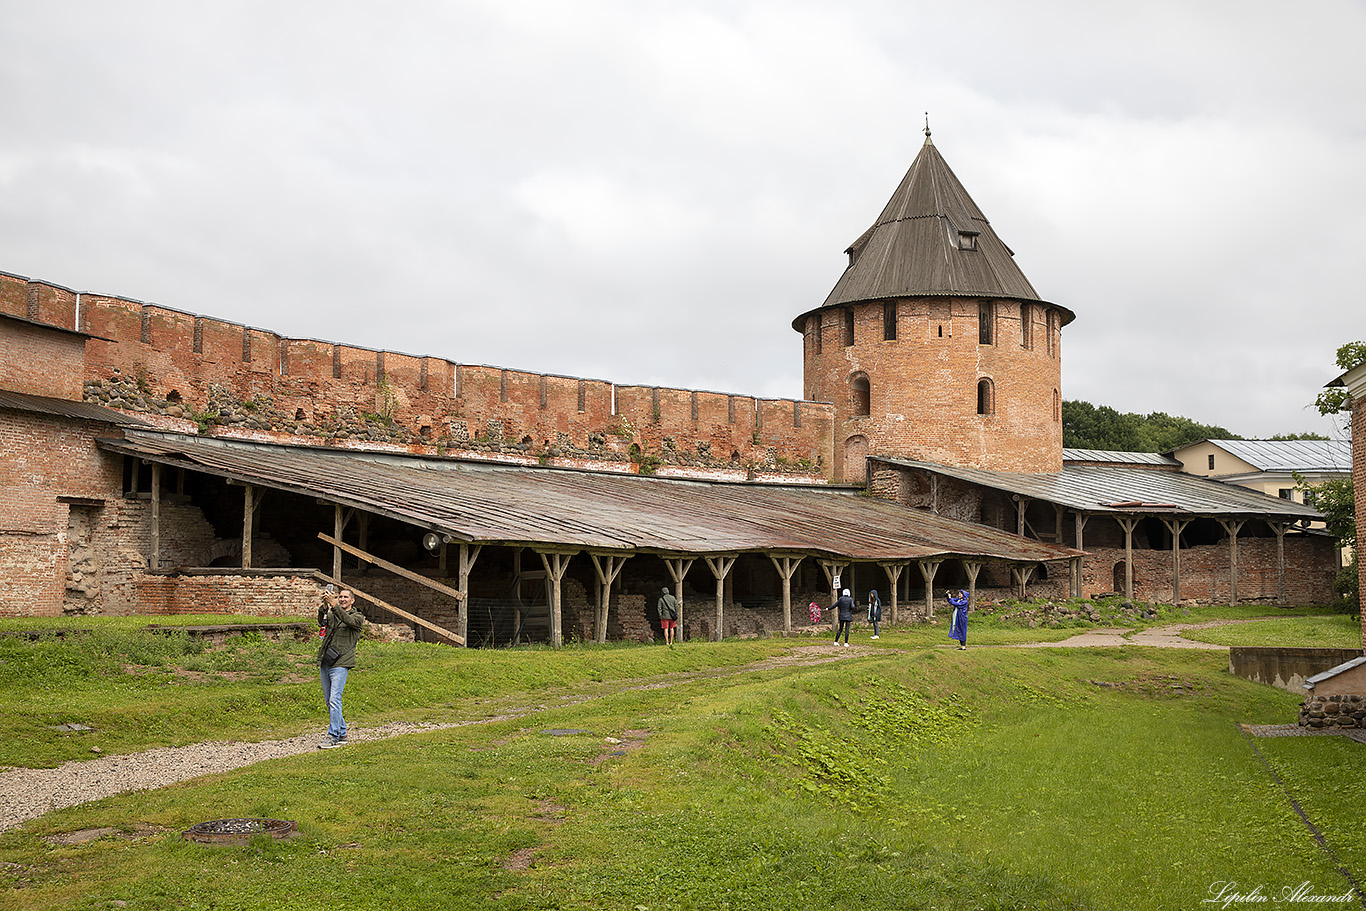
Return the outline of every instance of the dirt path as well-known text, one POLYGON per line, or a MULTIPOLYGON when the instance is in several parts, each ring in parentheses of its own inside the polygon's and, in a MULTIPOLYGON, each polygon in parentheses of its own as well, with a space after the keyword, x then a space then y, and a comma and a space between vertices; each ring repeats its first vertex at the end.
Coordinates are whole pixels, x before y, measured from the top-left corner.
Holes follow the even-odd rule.
POLYGON ((1211 628, 1220 626, 1259 622, 1267 618, 1217 620, 1149 628, 1136 631, 1130 628, 1097 628, 1060 641, 1023 644, 1021 648, 1076 647, 1106 647, 1132 645, 1174 648, 1214 650, 1225 650, 1229 647, 1184 638, 1181 634, 1185 630, 1211 628))

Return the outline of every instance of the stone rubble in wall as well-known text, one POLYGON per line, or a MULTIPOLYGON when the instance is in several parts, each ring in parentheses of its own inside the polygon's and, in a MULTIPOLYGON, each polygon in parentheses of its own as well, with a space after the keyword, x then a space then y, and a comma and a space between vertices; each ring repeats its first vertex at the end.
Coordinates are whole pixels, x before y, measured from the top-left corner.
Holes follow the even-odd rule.
MULTIPOLYGON (((630 438, 598 431, 588 433, 587 446, 575 446, 566 433, 558 433, 554 443, 546 441, 539 449, 529 436, 519 440, 507 437, 501 420, 488 421, 488 431, 471 436, 465 419, 452 419, 445 434, 434 440, 419 436, 391 418, 357 413, 350 406, 339 406, 334 414, 317 422, 298 419, 277 408, 271 395, 243 401, 221 386, 211 385, 203 412, 183 403, 169 400, 151 393, 143 379, 119 375, 106 379, 89 379, 84 382, 83 401, 118 410, 189 420, 199 423, 203 434, 215 427, 318 437, 326 442, 346 441, 429 446, 439 455, 457 452, 524 455, 530 457, 621 463, 645 461, 621 451, 628 443, 644 450, 630 438)), ((807 464, 790 464, 778 457, 775 447, 766 447, 761 461, 748 463, 735 451, 728 457, 713 457, 711 443, 699 440, 692 452, 679 448, 673 438, 663 438, 657 450, 640 452, 656 466, 713 469, 779 470, 799 474, 819 475, 817 468, 807 464)))
POLYGON ((1353 694, 1334 694, 1325 696, 1310 696, 1301 704, 1298 721, 1299 725, 1311 728, 1366 728, 1366 696, 1353 694))

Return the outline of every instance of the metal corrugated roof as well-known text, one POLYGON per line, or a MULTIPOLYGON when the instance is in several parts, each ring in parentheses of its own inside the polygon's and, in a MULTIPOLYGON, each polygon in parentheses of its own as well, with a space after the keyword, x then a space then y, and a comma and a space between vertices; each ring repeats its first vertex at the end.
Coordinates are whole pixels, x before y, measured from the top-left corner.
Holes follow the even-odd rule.
POLYGON ((1128 514, 1186 514, 1206 516, 1258 516, 1290 521, 1323 518, 1313 507, 1266 495, 1248 488, 1184 473, 1122 466, 1066 465, 1060 473, 1029 474, 951 467, 933 463, 888 459, 880 461, 915 468, 1030 498, 1059 504, 1080 512, 1128 514))
POLYGON ((125 440, 100 440, 105 449, 266 487, 322 497, 474 542, 680 554, 783 552, 833 556, 863 561, 966 557, 1022 562, 1067 559, 1080 552, 838 489, 680 480, 548 468, 507 466, 306 447, 286 447, 149 432, 131 432, 125 440))
POLYGON ((95 421, 123 426, 145 426, 144 422, 105 407, 84 402, 0 390, 0 409, 18 410, 53 416, 95 421))
MULTIPOLYGON (((956 296, 1001 298, 1043 302, 1016 263, 1010 250, 998 236, 927 136, 926 142, 877 220, 849 248, 850 263, 821 307, 830 307, 853 302, 915 296, 956 296), (966 234, 974 243, 960 242, 966 234)), ((1059 306, 1064 325, 1074 319, 1072 312, 1059 306)), ((799 331, 807 313, 793 321, 799 331)))
POLYGON ((1350 472, 1352 465, 1351 442, 1331 440, 1206 440, 1262 471, 1281 471, 1350 472))
POLYGON ((1063 462, 1086 462, 1108 464, 1149 465, 1164 467, 1179 468, 1181 463, 1173 457, 1162 453, 1117 451, 1063 448, 1063 462))

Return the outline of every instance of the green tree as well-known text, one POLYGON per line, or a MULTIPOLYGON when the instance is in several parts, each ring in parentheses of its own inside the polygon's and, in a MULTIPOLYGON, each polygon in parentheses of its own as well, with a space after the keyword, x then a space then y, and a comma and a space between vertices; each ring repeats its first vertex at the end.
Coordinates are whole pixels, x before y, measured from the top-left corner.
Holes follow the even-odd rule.
POLYGON ((1121 413, 1108 406, 1095 406, 1085 401, 1064 401, 1062 406, 1063 444, 1068 448, 1140 452, 1165 452, 1202 439, 1243 439, 1238 435, 1220 426, 1200 424, 1188 418, 1154 412, 1145 416, 1133 413, 1121 413))
MULTIPOLYGON (((1351 410, 1352 404, 1350 396, 1346 388, 1341 386, 1328 388, 1319 393, 1314 403, 1321 414, 1325 416, 1351 410)), ((1336 357, 1337 366, 1345 373, 1366 362, 1366 341, 1348 342, 1338 349, 1336 357)))

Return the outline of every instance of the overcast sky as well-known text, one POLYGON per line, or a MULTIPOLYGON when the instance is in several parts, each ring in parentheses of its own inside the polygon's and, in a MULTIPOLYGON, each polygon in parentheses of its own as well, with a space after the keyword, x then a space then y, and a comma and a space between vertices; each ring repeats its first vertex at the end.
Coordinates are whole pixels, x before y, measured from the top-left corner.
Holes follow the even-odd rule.
POLYGON ((1250 437, 1335 428, 1307 405, 1334 375, 1337 346, 1366 334, 1366 4, 1358 0, 1148 0, 1144 3, 876 0, 405 0, 401 2, 0 1, 0 270, 299 336, 547 373, 789 398, 802 396, 801 347, 791 319, 822 302, 846 265, 845 249, 876 217, 922 145, 926 110, 937 146, 1042 296, 1077 313, 1063 337, 1064 397, 1134 412, 1179 414, 1250 437))

